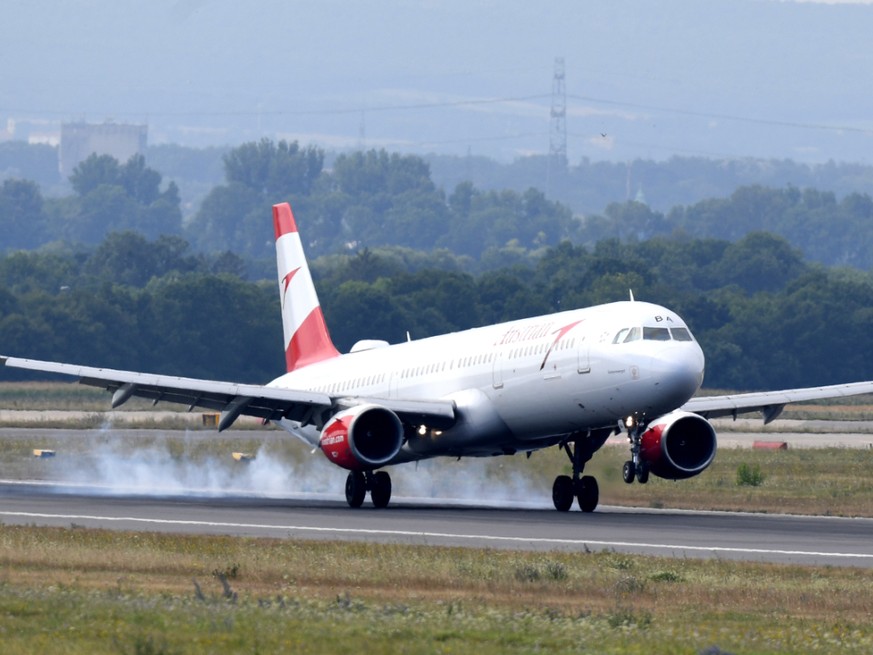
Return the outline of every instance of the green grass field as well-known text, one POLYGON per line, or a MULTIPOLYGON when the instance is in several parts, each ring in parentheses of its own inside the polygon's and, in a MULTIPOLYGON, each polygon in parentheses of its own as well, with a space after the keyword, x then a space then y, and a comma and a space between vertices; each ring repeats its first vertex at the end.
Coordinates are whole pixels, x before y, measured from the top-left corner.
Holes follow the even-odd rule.
POLYGON ((869 653, 873 648, 873 571, 666 559, 609 553, 543 554, 472 549, 121 533, 94 530, 0 527, 0 630, 4 653, 415 653, 869 653))

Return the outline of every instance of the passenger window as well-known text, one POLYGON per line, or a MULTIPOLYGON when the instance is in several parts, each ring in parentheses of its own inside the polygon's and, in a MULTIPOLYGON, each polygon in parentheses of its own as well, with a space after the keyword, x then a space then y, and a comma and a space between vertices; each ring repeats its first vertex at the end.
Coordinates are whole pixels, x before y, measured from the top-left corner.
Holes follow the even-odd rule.
POLYGON ((674 340, 679 341, 693 341, 693 338, 689 331, 685 328, 671 328, 671 333, 674 340))
POLYGON ((669 330, 667 328, 653 327, 643 327, 643 340, 664 341, 668 341, 671 339, 669 330))

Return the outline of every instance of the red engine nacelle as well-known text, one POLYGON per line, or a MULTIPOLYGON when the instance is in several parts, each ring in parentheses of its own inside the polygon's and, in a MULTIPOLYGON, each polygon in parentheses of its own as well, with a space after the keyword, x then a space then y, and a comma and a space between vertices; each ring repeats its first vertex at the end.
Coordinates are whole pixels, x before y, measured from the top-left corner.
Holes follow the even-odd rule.
POLYGON ((396 414, 388 409, 377 405, 361 405, 341 412, 333 416, 324 427, 319 440, 319 446, 330 461, 347 470, 371 470, 386 464, 396 457, 402 447, 404 432, 402 424, 396 414))
POLYGON ((699 474, 710 465, 716 454, 716 434, 711 424, 699 415, 682 411, 674 411, 653 421, 642 435, 640 456, 648 465, 651 473, 660 477, 674 480, 689 478, 699 474))

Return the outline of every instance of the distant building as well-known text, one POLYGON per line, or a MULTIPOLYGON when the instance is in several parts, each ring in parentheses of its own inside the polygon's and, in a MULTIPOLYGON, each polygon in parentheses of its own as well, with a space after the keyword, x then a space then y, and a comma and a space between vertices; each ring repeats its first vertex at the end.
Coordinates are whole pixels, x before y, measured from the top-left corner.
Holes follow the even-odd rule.
POLYGON ((101 124, 73 123, 62 123, 59 154, 59 167, 61 175, 65 177, 69 176, 77 165, 92 154, 109 155, 123 163, 136 154, 145 154, 148 126, 144 125, 119 124, 108 122, 101 124))
POLYGON ((7 117, 5 130, 0 127, 0 141, 9 140, 25 141, 30 144, 45 144, 55 147, 59 145, 60 136, 57 122, 52 120, 27 118, 23 119, 16 119, 12 117, 7 117))

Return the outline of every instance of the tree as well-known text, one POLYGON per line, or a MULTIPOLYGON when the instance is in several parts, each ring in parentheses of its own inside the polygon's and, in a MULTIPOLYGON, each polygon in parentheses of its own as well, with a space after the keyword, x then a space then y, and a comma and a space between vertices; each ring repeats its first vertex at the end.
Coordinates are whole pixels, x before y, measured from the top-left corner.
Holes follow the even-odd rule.
POLYGON ((275 202, 292 195, 300 194, 305 195, 310 193, 313 185, 322 172, 324 156, 324 152, 313 146, 302 149, 296 141, 290 143, 284 140, 275 143, 265 138, 258 142, 252 142, 244 144, 226 154, 224 158, 226 180, 229 184, 240 183, 262 196, 272 197, 275 202))
POLYGON ((7 178, 17 178, 31 180, 44 188, 61 182, 58 166, 58 147, 45 144, 34 144, 18 140, 0 141, 0 180, 7 178))
POLYGON ((432 192, 436 188, 431 180, 429 166, 423 159, 410 155, 405 156, 383 150, 371 150, 367 152, 357 152, 347 155, 340 155, 334 163, 333 177, 340 192, 358 198, 381 194, 398 195, 407 192, 432 192))
POLYGON ((4 181, 0 187, 0 234, 2 234, 2 250, 34 248, 45 240, 46 219, 43 209, 43 199, 38 187, 33 181, 9 179, 4 181))
POLYGON ((119 184, 100 184, 79 199, 77 212, 64 224, 64 235, 71 241, 87 244, 98 244, 108 232, 124 229, 129 226, 130 217, 139 212, 139 206, 119 184))
POLYGON ((793 249, 785 239, 764 232, 752 232, 739 241, 727 247, 721 260, 715 268, 715 272, 720 282, 719 286, 737 284, 749 293, 760 291, 778 291, 804 272, 806 268, 799 251, 793 249))
POLYGON ((110 231, 133 229, 150 238, 155 238, 163 234, 179 234, 181 230, 181 204, 178 187, 172 181, 164 192, 160 192, 161 174, 146 166, 143 155, 134 155, 122 166, 111 156, 93 154, 75 168, 69 179, 78 195, 76 210, 64 226, 64 232, 68 239, 89 244, 96 244, 110 231))
POLYGON ((82 198, 102 185, 116 186, 120 183, 120 166, 118 160, 109 155, 99 155, 93 153, 76 166, 69 178, 75 192, 82 198))
POLYGON ((5 288, 19 296, 39 292, 55 294, 65 288, 69 288, 79 276, 80 266, 74 257, 54 252, 33 252, 19 251, 0 258, 0 288, 5 288))
POLYGON ((196 270, 200 263, 195 257, 188 255, 188 243, 178 236, 162 236, 151 242, 137 232, 128 231, 112 233, 107 236, 88 259, 84 267, 85 273, 114 284, 121 284, 136 287, 143 287, 153 278, 157 278, 173 273, 184 273, 196 270))
POLYGON ((188 229, 189 240, 200 248, 209 251, 231 250, 255 258, 268 257, 272 251, 272 226, 267 218, 272 205, 292 197, 298 198, 309 193, 322 172, 324 152, 314 147, 302 148, 295 142, 280 141, 277 145, 266 138, 258 142, 246 143, 224 155, 226 184, 214 188, 206 197, 188 229))
POLYGON ((228 275, 210 275, 197 273, 155 279, 145 288, 149 298, 141 320, 142 340, 150 345, 149 370, 207 378, 262 383, 284 371, 281 318, 276 303, 275 284, 252 284, 228 275))
POLYGON ((380 285, 356 281, 349 281, 321 295, 325 315, 334 342, 341 352, 346 352, 360 339, 381 339, 395 343, 403 340, 406 331, 411 328, 411 322, 400 305, 401 299, 393 295, 380 285))

